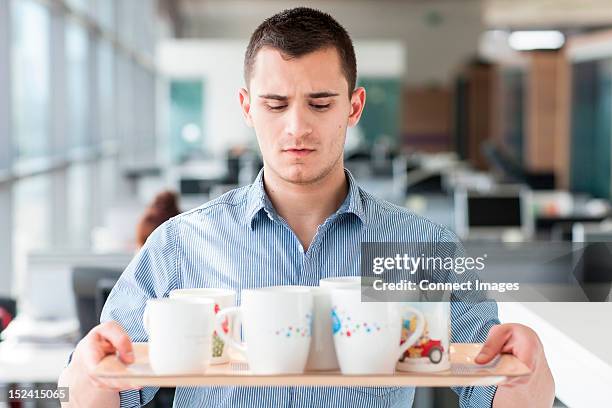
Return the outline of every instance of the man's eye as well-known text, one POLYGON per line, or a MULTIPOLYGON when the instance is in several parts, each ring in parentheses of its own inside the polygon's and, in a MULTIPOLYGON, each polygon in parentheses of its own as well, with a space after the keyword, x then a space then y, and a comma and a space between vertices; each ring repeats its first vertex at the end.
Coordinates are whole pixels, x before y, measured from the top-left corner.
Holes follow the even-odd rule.
POLYGON ((273 106, 268 105, 268 108, 273 111, 279 111, 285 108, 286 108, 287 105, 283 105, 273 106))
POLYGON ((318 104, 311 104, 312 107, 319 110, 323 110, 329 108, 329 106, 332 104, 326 104, 322 105, 318 104))

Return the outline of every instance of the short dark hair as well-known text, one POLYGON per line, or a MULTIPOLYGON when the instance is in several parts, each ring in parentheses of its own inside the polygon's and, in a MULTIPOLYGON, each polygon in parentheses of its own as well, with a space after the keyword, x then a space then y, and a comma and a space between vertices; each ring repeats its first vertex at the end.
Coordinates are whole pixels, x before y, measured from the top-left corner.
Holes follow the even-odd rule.
POLYGON ((297 7, 280 12, 264 20, 252 34, 244 57, 244 73, 245 81, 248 87, 250 81, 256 56, 261 48, 267 46, 277 49, 285 56, 289 58, 297 58, 312 52, 331 47, 337 50, 340 60, 342 70, 348 83, 349 91, 349 98, 356 85, 356 60, 352 41, 348 33, 331 15, 315 9, 304 7, 297 7))
POLYGON ((170 191, 164 191, 157 194, 150 206, 146 210, 139 222, 136 229, 136 238, 138 247, 142 247, 151 233, 164 222, 180 213, 178 206, 178 197, 177 193, 170 191))

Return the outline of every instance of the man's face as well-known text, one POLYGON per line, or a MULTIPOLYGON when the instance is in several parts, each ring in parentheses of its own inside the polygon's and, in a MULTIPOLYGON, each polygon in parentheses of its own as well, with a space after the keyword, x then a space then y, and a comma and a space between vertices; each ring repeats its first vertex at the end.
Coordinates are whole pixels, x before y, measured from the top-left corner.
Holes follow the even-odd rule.
POLYGON ((284 59, 280 51, 265 46, 257 54, 249 88, 240 90, 240 100, 247 125, 254 127, 267 170, 285 181, 297 184, 310 184, 319 181, 336 169, 343 167, 343 152, 347 126, 353 126, 358 122, 365 100, 365 91, 361 88, 353 92, 349 98, 347 81, 341 69, 340 59, 334 47, 316 51, 298 58, 284 59))

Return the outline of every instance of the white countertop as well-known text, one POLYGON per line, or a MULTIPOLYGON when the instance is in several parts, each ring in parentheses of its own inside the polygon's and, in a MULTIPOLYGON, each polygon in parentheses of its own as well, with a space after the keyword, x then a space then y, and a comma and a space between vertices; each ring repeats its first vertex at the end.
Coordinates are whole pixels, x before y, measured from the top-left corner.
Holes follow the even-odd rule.
POLYGON ((535 330, 543 343, 548 362, 555 380, 557 398, 571 408, 612 406, 612 303, 548 302, 531 302, 527 303, 511 302, 502 302, 498 304, 501 323, 515 322, 524 324, 535 330))
POLYGON ((44 345, 25 344, 9 342, 2 342, 0 345, 0 383, 56 383, 61 372, 67 363, 69 355, 75 347, 71 345, 44 345))

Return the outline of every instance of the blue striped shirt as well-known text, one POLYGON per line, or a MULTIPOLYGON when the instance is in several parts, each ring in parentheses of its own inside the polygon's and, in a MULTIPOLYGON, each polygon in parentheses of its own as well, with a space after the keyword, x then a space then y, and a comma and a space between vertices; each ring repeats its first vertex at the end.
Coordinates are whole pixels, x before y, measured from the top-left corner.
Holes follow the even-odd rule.
MULTIPOLYGON (((134 342, 148 341, 142 325, 143 310, 147 299, 167 296, 172 289, 199 287, 242 289, 274 285, 303 285, 316 286, 321 278, 360 274, 360 242, 456 242, 456 236, 447 229, 407 210, 377 198, 359 188, 351 174, 346 171, 350 191, 340 208, 320 225, 306 253, 285 220, 277 214, 264 190, 262 169, 253 184, 229 192, 199 207, 171 219, 158 228, 131 262, 113 289, 103 309, 101 321, 115 320, 122 325, 134 342)), ((176 389, 174 407, 234 407, 238 406, 283 407, 407 407, 412 405, 415 388, 403 387, 180 387, 176 389)), ((474 303, 452 302, 451 306, 452 342, 483 342, 490 328, 498 322, 496 304, 492 302, 474 303)), ((458 393, 462 407, 490 407, 496 387, 459 387, 453 389, 458 393)), ((121 407, 139 407, 152 399, 157 388, 121 392, 121 407)))

